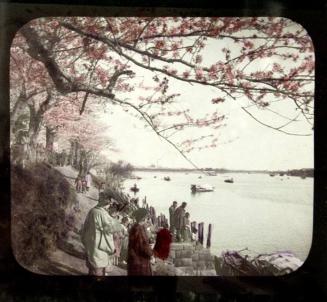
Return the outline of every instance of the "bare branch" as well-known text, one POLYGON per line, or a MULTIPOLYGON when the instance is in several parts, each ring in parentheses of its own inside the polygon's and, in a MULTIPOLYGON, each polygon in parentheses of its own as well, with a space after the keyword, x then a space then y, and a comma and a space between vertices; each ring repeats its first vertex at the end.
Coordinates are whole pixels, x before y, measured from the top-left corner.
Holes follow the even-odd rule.
MULTIPOLYGON (((260 124, 267 127, 283 133, 288 135, 301 136, 310 136, 313 134, 300 134, 287 132, 283 130, 280 129, 281 127, 274 127, 265 123, 264 123, 256 118, 253 114, 251 114, 248 110, 243 107, 240 108, 260 124)), ((290 123, 288 123, 282 126, 282 127, 286 127, 285 126, 290 123)))

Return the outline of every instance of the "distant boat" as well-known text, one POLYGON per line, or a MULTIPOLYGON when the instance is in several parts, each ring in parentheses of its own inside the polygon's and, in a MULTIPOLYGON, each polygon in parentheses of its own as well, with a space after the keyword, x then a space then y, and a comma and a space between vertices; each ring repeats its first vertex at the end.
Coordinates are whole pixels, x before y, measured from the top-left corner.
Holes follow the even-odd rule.
POLYGON ((213 187, 209 185, 196 185, 192 184, 191 187, 191 189, 192 193, 201 192, 210 192, 214 191, 214 187, 213 187))
POLYGON ((171 180, 169 176, 165 176, 167 177, 164 177, 165 182, 166 181, 170 181, 171 180))
POLYGON ((268 174, 272 177, 276 175, 273 173, 268 174))
POLYGON ((129 189, 135 193, 139 191, 140 190, 136 185, 136 183, 134 186, 129 189))
POLYGON ((201 176, 197 177, 200 179, 203 177, 201 176))
POLYGON ((284 173, 279 173, 280 176, 284 176, 284 173))
POLYGON ((225 179, 224 182, 229 183, 234 183, 234 182, 233 178, 228 178, 230 179, 225 179))
POLYGON ((301 178, 304 179, 307 177, 303 175, 302 174, 301 178))
POLYGON ((154 176, 154 178, 157 178, 157 176, 154 176))
POLYGON ((207 175, 210 176, 217 176, 217 173, 215 172, 207 172, 207 175))

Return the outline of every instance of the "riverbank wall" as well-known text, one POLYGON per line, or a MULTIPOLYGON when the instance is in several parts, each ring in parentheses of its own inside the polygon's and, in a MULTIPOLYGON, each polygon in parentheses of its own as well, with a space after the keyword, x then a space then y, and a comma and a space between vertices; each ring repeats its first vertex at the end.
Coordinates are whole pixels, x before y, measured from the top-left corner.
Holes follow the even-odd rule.
POLYGON ((171 246, 169 257, 166 262, 173 264, 176 269, 176 274, 182 273, 183 275, 192 276, 215 276, 216 274, 214 263, 214 257, 208 248, 204 248, 202 245, 197 242, 190 243, 172 243, 171 246))

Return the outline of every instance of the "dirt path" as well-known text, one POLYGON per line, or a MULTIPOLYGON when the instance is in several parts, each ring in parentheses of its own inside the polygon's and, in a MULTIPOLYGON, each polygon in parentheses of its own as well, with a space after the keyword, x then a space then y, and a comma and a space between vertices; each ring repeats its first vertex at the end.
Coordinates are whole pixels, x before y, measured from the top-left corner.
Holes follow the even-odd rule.
MULTIPOLYGON (((68 238, 59 242, 57 250, 51 253, 48 259, 44 260, 38 262, 36 272, 41 274, 52 275, 84 275, 88 273, 88 270, 85 264, 83 247, 80 241, 79 232, 84 222, 86 216, 90 209, 94 207, 97 203, 98 197, 98 190, 92 185, 87 193, 77 193, 78 204, 70 209, 67 210, 67 214, 74 214, 75 219, 74 230, 68 233, 68 238)), ((69 166, 64 167, 56 167, 54 168, 63 174, 70 183, 73 188, 75 188, 74 182, 78 172, 69 166)), ((113 266, 107 275, 117 275, 115 276, 127 275, 127 271, 116 266, 113 266)))

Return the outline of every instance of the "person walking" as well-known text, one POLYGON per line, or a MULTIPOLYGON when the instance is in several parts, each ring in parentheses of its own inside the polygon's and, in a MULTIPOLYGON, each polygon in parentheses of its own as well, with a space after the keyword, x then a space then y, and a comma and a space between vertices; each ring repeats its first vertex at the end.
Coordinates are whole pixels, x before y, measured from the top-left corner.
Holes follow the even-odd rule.
POLYGON ((112 258, 115 253, 115 249, 113 239, 113 233, 121 231, 122 228, 120 223, 110 215, 118 211, 113 207, 109 207, 111 201, 107 198, 99 198, 98 204, 88 212, 81 233, 81 240, 85 249, 86 257, 86 264, 89 270, 89 275, 100 276, 105 276, 106 272, 106 269, 112 265, 112 258))
POLYGON ((140 208, 133 212, 133 216, 136 221, 129 231, 128 254, 128 258, 127 265, 128 275, 133 276, 141 276, 152 275, 151 263, 150 262, 153 252, 149 244, 149 240, 146 232, 145 225, 145 221, 148 214, 147 210, 143 208, 140 208))
POLYGON ((175 210, 174 219, 174 225, 176 229, 176 240, 177 242, 181 242, 182 240, 182 230, 184 229, 185 225, 184 226, 185 222, 184 217, 186 212, 185 209, 188 203, 184 202, 175 210))
POLYGON ((85 177, 83 177, 82 180, 82 193, 85 193, 87 189, 87 182, 85 177))

